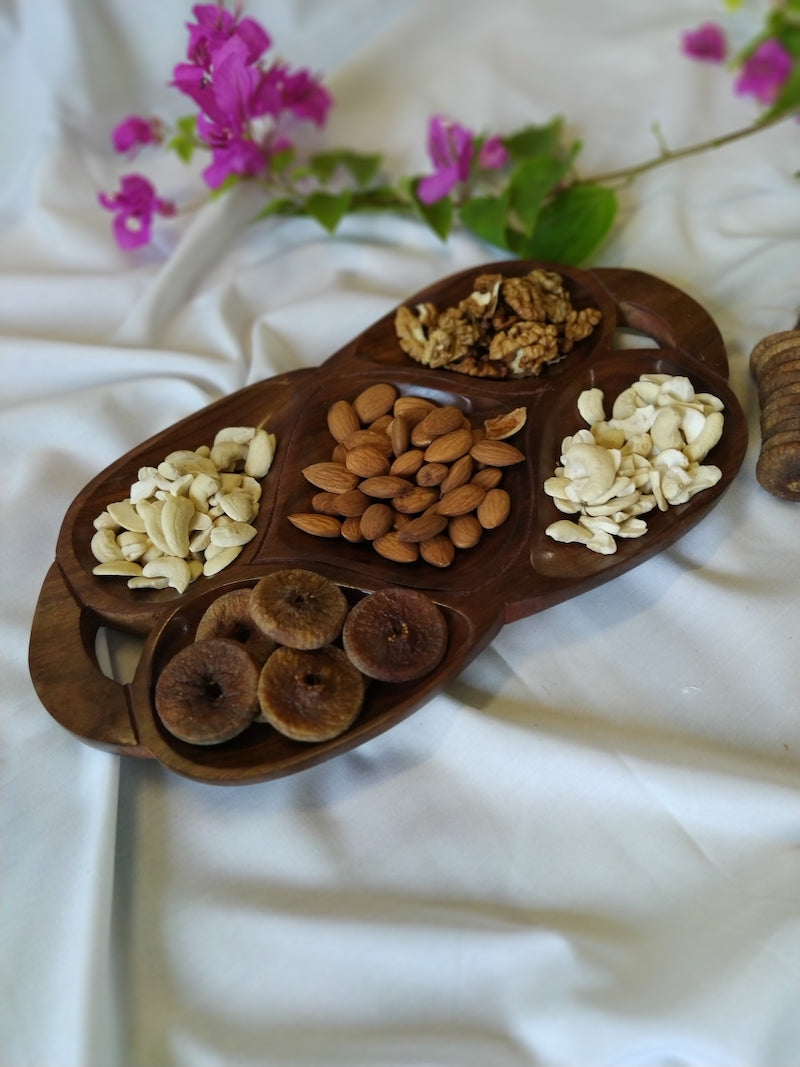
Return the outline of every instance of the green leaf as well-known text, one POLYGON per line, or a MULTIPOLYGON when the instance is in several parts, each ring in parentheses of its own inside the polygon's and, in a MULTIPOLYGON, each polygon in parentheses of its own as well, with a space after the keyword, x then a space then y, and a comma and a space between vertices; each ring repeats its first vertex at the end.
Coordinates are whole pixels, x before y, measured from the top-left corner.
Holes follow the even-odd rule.
POLYGON ((276 197, 268 202, 258 213, 255 217, 256 221, 279 215, 294 215, 298 214, 297 204, 291 198, 285 197, 276 197))
POLYGON ((503 143, 510 155, 512 163, 542 155, 554 155, 557 151, 564 121, 560 118, 554 118, 549 124, 541 126, 528 126, 502 138, 503 143))
POLYGON ((349 192, 343 192, 334 194, 323 191, 318 191, 311 194, 305 201, 305 208, 308 214, 319 222, 329 232, 334 232, 342 218, 350 208, 351 196, 349 192))
POLYGON ((310 170, 322 184, 328 184, 338 168, 342 167, 348 171, 357 184, 361 187, 368 185, 376 175, 382 162, 382 157, 378 154, 366 154, 347 149, 339 149, 318 153, 312 156, 309 162, 310 170))
POLYGON ((295 151, 291 146, 284 149, 277 151, 270 156, 269 165, 270 171, 275 174, 280 174, 286 171, 292 164, 296 155, 295 151))
POLYGON ((492 245, 508 249, 507 226, 509 207, 509 195, 507 191, 502 196, 496 197, 486 196, 473 198, 460 208, 460 217, 465 226, 478 237, 492 245))
POLYGON ((411 179, 409 188, 411 196, 421 216, 442 241, 446 240, 451 233, 454 217, 454 207, 450 197, 443 198, 431 204, 427 204, 420 200, 417 190, 420 178, 411 179))
POLYGON ((564 161, 552 155, 544 155, 524 160, 517 165, 511 176, 510 183, 511 205, 518 220, 522 225, 523 232, 528 236, 533 233, 543 201, 568 171, 574 152, 564 161))
POLYGON ((519 256, 577 265, 584 261, 593 253, 610 231, 615 218, 618 204, 615 191, 603 186, 586 184, 570 186, 561 192, 541 209, 534 233, 529 239, 521 235, 513 237, 513 249, 519 256))
POLYGON ((170 140, 166 142, 165 148, 170 151, 174 151, 184 163, 189 163, 197 146, 196 133, 196 116, 185 116, 176 121, 176 132, 170 140))

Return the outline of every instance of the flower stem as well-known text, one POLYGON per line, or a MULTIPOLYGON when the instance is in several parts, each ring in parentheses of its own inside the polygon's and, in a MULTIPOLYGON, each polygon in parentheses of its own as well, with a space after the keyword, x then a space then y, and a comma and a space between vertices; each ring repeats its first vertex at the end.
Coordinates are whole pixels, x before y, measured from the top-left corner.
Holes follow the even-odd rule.
POLYGON ((672 150, 667 147, 660 134, 658 138, 661 148, 660 154, 639 164, 598 174, 588 178, 576 178, 571 184, 577 185, 581 184, 606 185, 630 183, 642 174, 663 165, 722 146, 750 136, 793 116, 785 112, 768 119, 763 119, 729 133, 687 146, 681 149, 672 150))

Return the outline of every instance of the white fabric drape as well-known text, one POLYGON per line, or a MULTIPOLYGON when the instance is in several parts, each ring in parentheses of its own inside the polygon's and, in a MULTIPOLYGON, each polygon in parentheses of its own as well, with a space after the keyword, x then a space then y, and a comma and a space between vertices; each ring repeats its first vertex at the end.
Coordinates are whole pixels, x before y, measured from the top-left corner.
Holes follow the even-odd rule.
MULTIPOLYGON (((162 224, 151 249, 129 255, 117 249, 95 195, 135 168, 184 204, 203 193, 195 171, 145 153, 134 166, 111 153, 107 132, 129 112, 175 117, 191 109, 166 84, 183 53, 189 4, 4 0, 0 7, 0 347, 3 457, 2 594, 3 1067, 358 1067, 798 1067, 799 705, 798 511, 757 486, 758 406, 746 359, 760 336, 793 326, 800 302, 799 130, 792 124, 647 174, 622 193, 621 219, 594 264, 643 269, 687 290, 715 316, 729 351, 732 385, 749 416, 751 441, 740 475, 716 510, 665 553, 590 593, 505 628, 460 677, 407 721, 351 753, 287 779, 228 790, 190 782, 150 762, 107 755, 72 738, 43 710, 30 681, 26 656, 32 616, 66 507, 94 474, 145 438, 225 394, 288 369, 314 367, 414 291, 444 275, 503 256, 461 232, 444 244, 416 222, 387 216, 347 219, 334 239, 309 220, 249 223, 257 202, 247 188, 162 224)), ((324 73, 336 103, 322 142, 382 151, 396 173, 425 170, 425 123, 437 111, 477 129, 504 132, 560 114, 584 146, 579 167, 588 174, 634 163, 656 152, 653 122, 673 148, 745 125, 755 113, 723 72, 680 55, 679 32, 720 13, 713 0, 516 2, 252 0, 247 10, 265 23, 283 57, 324 73)))

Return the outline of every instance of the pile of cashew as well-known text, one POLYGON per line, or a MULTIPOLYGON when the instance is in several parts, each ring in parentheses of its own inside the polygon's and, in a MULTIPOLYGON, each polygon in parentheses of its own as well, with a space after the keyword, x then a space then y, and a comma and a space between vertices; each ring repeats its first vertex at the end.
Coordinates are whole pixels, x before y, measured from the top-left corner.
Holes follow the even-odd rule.
POLYGON ((578 411, 589 427, 563 439, 559 465, 543 487, 561 512, 579 517, 555 521, 545 531, 554 541, 585 544, 592 551, 609 555, 617 550, 616 538, 640 537, 648 528, 641 516, 656 508, 664 512, 671 505, 684 503, 697 493, 716 484, 722 474, 718 467, 701 462, 721 438, 723 427, 722 401, 708 393, 696 393, 688 377, 645 373, 614 400, 610 419, 606 417, 603 392, 598 387, 583 391, 578 398, 578 411))
POLYGON ((225 427, 217 433, 212 446, 171 452, 157 467, 141 466, 127 498, 110 504, 94 521, 95 532, 90 546, 97 563, 92 572, 97 576, 124 576, 130 589, 173 587, 181 594, 197 577, 214 575, 234 561, 257 532, 253 522, 258 512, 261 493, 260 481, 272 465, 276 444, 275 436, 258 427, 225 427))

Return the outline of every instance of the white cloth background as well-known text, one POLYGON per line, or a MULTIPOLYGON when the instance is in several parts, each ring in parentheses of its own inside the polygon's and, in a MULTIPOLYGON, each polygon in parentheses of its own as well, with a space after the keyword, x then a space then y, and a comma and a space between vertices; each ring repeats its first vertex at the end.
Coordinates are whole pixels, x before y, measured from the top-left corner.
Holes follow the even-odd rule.
MULTIPOLYGON (((662 555, 584 596, 507 627, 459 679, 406 722, 351 753, 290 778, 231 790, 189 782, 157 765, 98 752, 70 736, 42 709, 29 680, 26 649, 35 603, 66 507, 93 474, 148 436, 228 392, 287 369, 316 365, 423 284, 502 255, 461 233, 444 245, 416 222, 383 216, 347 220, 333 240, 308 220, 248 225, 254 202, 246 190, 162 225, 152 249, 128 255, 117 250, 95 193, 114 189, 123 170, 143 169, 165 194, 187 202, 202 191, 194 170, 154 156, 130 164, 111 153, 108 131, 129 112, 176 117, 192 109, 166 83, 184 50, 188 5, 170 0, 0 0, 0 348, 3 457, 2 592, 3 1067, 317 1067, 798 1067, 798 1029, 799 512, 757 486, 758 408, 746 358, 760 336, 793 326, 800 301, 799 130, 791 125, 651 173, 623 192, 619 225, 593 263, 647 270, 687 290, 716 317, 730 354, 732 384, 748 414, 752 439, 740 476, 711 516, 662 555)), ((586 174, 636 162, 654 153, 653 121, 674 148, 746 124, 755 113, 723 73, 680 56, 679 32, 719 13, 715 0, 478 2, 471 0, 251 0, 285 58, 323 73, 337 102, 322 142, 383 151, 395 173, 424 170, 427 116, 440 111, 477 129, 505 131, 560 114, 585 146, 579 164, 586 174)))

